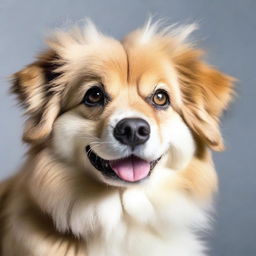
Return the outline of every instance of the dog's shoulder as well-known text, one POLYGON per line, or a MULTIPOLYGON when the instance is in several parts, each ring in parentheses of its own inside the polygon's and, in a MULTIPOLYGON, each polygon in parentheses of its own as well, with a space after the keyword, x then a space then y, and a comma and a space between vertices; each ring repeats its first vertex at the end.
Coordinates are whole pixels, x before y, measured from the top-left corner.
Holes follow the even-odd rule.
POLYGON ((2 216, 4 211, 3 210, 5 207, 8 200, 8 198, 11 192, 12 185, 15 179, 11 178, 0 182, 0 219, 2 216))
POLYGON ((4 234, 5 227, 5 220, 7 216, 6 217, 5 211, 9 196, 10 196, 13 179, 11 178, 4 181, 0 182, 0 228, 0 254, 1 256, 2 246, 2 242, 4 234))

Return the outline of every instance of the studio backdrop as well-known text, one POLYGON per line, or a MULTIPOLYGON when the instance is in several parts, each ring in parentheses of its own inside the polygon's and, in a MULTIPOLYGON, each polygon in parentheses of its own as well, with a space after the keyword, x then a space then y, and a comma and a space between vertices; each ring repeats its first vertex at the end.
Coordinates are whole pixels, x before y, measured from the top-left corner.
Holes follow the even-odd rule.
POLYGON ((208 51, 207 61, 227 73, 237 78, 236 90, 237 96, 229 111, 224 115, 222 130, 226 145, 226 151, 220 154, 216 153, 214 156, 219 177, 219 194, 216 198, 216 210, 214 214, 213 229, 206 237, 209 241, 212 256, 256 256, 256 250, 256 133, 256 73, 255 69, 256 47, 256 1, 252 0, 133 0, 126 1, 110 0, 106 1, 92 0, 28 0, 24 1, 16 0, 0 0, 0 153, 0 179, 4 179, 14 173, 22 162, 26 147, 21 141, 21 136, 23 121, 21 111, 17 108, 15 99, 8 94, 9 87, 8 76, 19 70, 25 65, 32 62, 37 52, 44 48, 43 39, 52 28, 69 26, 88 17, 92 19, 103 32, 121 39, 123 35, 143 24, 149 15, 158 18, 166 18, 166 23, 183 23, 198 22, 201 28, 194 33, 193 37, 199 46, 208 51))

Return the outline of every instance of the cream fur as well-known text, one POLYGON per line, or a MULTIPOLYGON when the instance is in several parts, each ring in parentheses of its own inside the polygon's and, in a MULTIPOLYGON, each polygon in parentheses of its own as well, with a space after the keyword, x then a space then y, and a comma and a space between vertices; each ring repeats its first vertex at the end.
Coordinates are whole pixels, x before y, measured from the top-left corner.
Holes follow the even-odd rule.
MULTIPOLYGON (((35 158, 35 168, 29 180, 29 189, 33 198, 38 203, 42 210, 47 212, 52 216, 57 228, 60 232, 70 231, 76 236, 81 238, 79 248, 86 244, 86 248, 79 254, 72 253, 71 248, 68 255, 106 256, 111 255, 137 256, 146 255, 171 255, 205 255, 205 246, 198 240, 197 230, 208 227, 208 219, 206 213, 207 206, 191 201, 185 193, 173 190, 179 179, 175 171, 161 167, 153 174, 152 179, 145 185, 122 190, 105 187, 96 188, 103 185, 95 183, 87 184, 83 176, 64 166, 51 157, 51 153, 46 150, 35 158), (166 186, 167 181, 173 183, 166 186)), ((25 195, 15 196, 12 206, 8 211, 9 217, 8 221, 13 227, 9 232, 8 242, 22 243, 22 250, 26 251, 28 255, 62 255, 62 250, 50 239, 44 239, 44 229, 37 231, 36 227, 31 219, 24 219, 22 213, 28 202, 25 195), (12 232, 17 226, 20 227, 19 232, 12 232)), ((5 243, 6 250, 12 255, 7 243, 5 243)))
POLYGON ((223 147, 218 124, 219 116, 230 100, 232 91, 232 79, 201 61, 199 52, 188 40, 189 34, 196 29, 196 25, 178 27, 172 26, 161 29, 161 24, 148 22, 144 27, 131 33, 121 42, 105 36, 89 21, 85 28, 76 28, 70 31, 58 31, 48 40, 49 50, 44 54, 39 56, 38 60, 14 75, 12 91, 18 95, 28 117, 24 132, 24 140, 30 144, 26 162, 20 172, 0 185, 0 252, 1 256, 156 256, 207 256, 206 247, 200 238, 203 231, 209 227, 208 212, 211 208, 212 197, 217 188, 217 177, 208 147, 219 150, 223 147), (162 156, 150 175, 144 182, 133 184, 107 178, 92 166, 84 150, 89 145, 98 156, 107 160, 124 158, 132 154, 151 162, 162 156), (138 117, 147 121, 151 131, 148 141, 133 151, 127 146, 120 143, 113 137, 113 129, 120 119, 138 117), (103 107, 88 107, 81 103, 84 95, 94 85, 103 87, 111 100, 103 107), (165 109, 155 108, 151 97, 157 88, 164 89, 169 96, 170 105, 165 109))

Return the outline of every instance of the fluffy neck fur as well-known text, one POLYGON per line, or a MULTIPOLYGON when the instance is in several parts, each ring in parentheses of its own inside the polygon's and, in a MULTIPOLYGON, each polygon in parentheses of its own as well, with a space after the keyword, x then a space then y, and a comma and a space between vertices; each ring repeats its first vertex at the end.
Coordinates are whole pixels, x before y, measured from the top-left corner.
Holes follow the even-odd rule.
MULTIPOLYGON (((198 239, 196 234, 199 229, 207 227, 208 223, 206 212, 208 206, 209 194, 211 194, 214 186, 210 182, 215 175, 209 159, 200 160, 195 158, 185 170, 175 172, 165 167, 164 161, 159 165, 152 175, 151 180, 143 186, 136 186, 126 189, 108 187, 88 179, 82 172, 78 172, 54 157, 50 149, 43 149, 30 157, 21 174, 15 189, 20 191, 22 186, 26 192, 13 200, 12 204, 16 211, 10 211, 13 219, 23 230, 18 239, 33 235, 29 241, 24 242, 29 251, 30 243, 38 251, 47 251, 47 248, 54 248, 53 244, 58 244, 60 239, 67 236, 71 244, 79 244, 79 250, 83 255, 96 256, 117 255, 133 256, 148 255, 204 255, 204 247, 198 239), (43 237, 45 227, 48 227, 57 234, 55 240, 43 237), (190 180, 190 175, 194 176, 195 172, 203 177, 194 180, 190 180), (37 227, 39 221, 46 226, 37 227), (24 210, 29 218, 24 218, 24 210), (195 190, 201 186, 201 191, 195 190)), ((79 254, 67 254, 71 255, 81 255, 79 254)), ((59 253, 59 249, 54 253, 59 253)))

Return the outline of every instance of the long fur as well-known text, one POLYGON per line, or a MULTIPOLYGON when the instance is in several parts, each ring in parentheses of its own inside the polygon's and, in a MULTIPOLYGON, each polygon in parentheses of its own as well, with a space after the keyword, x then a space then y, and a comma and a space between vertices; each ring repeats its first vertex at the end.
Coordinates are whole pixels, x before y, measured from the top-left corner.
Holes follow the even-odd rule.
POLYGON ((30 146, 25 163, 18 174, 0 185, 0 255, 5 256, 110 256, 174 255, 181 256, 202 256, 207 254, 206 247, 201 239, 202 231, 210 227, 208 214, 211 208, 212 197, 217 189, 217 178, 209 149, 222 150, 223 144, 219 127, 219 121, 222 111, 227 107, 233 92, 233 79, 205 63, 202 59, 202 51, 196 48, 188 39, 189 34, 196 29, 196 25, 161 27, 161 22, 153 23, 149 21, 144 27, 131 33, 120 42, 110 37, 105 36, 90 22, 83 28, 75 28, 69 31, 58 31, 47 40, 49 48, 34 62, 12 76, 12 92, 17 95, 27 117, 23 138, 30 146), (131 186, 118 186, 103 179, 85 158, 84 143, 91 143, 100 155, 109 158, 128 154, 121 145, 108 144, 112 139, 109 130, 116 121, 128 116, 139 116, 149 121, 152 131, 151 145, 136 153, 146 158, 156 157, 158 153, 168 151, 157 165, 148 181, 143 184, 131 186), (93 81, 102 81, 112 98, 112 102, 104 109, 87 109, 80 104, 85 91, 93 81), (150 94, 156 83, 168 90, 170 94, 171 106, 169 110, 157 112, 141 98, 150 94))

